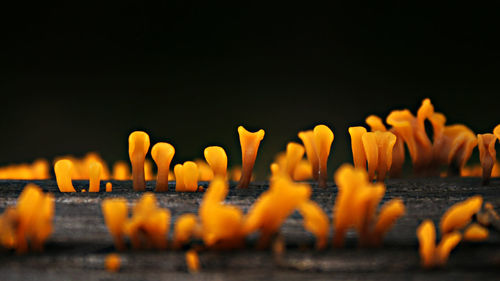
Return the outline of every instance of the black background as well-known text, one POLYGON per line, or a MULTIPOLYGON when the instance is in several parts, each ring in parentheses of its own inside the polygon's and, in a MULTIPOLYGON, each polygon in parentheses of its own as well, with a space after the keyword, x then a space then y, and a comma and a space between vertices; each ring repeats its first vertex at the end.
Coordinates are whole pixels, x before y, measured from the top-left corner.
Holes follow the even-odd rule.
POLYGON ((127 136, 132 130, 141 129, 150 133, 152 142, 167 141, 176 147, 175 163, 201 157, 205 145, 220 145, 227 149, 231 164, 238 164, 241 158, 236 128, 241 124, 252 130, 263 128, 266 132, 257 161, 257 171, 264 174, 276 152, 284 149, 287 141, 297 140, 297 132, 325 122, 335 133, 330 170, 350 159, 347 126, 362 125, 366 115, 375 114, 385 117, 392 109, 409 108, 415 112, 423 98, 430 97, 437 111, 445 112, 450 123, 465 123, 478 133, 489 132, 500 122, 499 82, 498 8, 475 3, 442 5, 430 4, 370 4, 353 2, 319 5, 307 2, 279 4, 248 2, 219 3, 165 2, 161 5, 137 3, 97 4, 72 2, 58 5, 19 3, 1 8, 2 27, 1 54, 0 165, 66 154, 80 156, 89 151, 98 151, 108 162, 127 158, 127 136))

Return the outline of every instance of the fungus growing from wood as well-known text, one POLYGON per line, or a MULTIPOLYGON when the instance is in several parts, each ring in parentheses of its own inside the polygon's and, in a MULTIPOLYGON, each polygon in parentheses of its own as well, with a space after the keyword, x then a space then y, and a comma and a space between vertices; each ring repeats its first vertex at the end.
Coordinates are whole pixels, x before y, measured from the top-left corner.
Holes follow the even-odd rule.
POLYGON ((200 263, 198 254, 195 250, 191 249, 192 250, 187 251, 185 256, 186 260, 187 267, 189 272, 194 273, 196 273, 200 271, 200 263))
POLYGON ((299 132, 298 135, 299 139, 300 138, 304 145, 307 158, 311 165, 312 169, 312 175, 315 180, 318 180, 318 176, 319 162, 316 150, 314 138, 314 134, 313 130, 309 130, 307 131, 299 132))
POLYGON ((195 214, 187 213, 189 214, 184 214, 179 217, 176 222, 174 228, 173 248, 179 248, 183 245, 188 243, 193 237, 198 237, 201 235, 201 231, 197 216, 195 214))
POLYGON ((145 158, 149 148, 150 144, 150 140, 148 134, 144 132, 140 131, 136 131, 131 133, 129 137, 129 157, 131 162, 132 168, 133 189, 136 191, 144 191, 146 186, 145 171, 144 166, 145 158))
POLYGON ((260 231, 259 247, 267 247, 272 236, 277 232, 284 221, 299 205, 309 200, 311 193, 311 187, 306 184, 293 182, 290 178, 286 176, 278 175, 270 184, 269 189, 263 193, 252 206, 249 212, 245 217, 243 225, 243 233, 246 235, 256 231, 260 231))
POLYGON ((460 124, 445 126, 443 128, 435 129, 440 134, 434 136, 434 147, 433 145, 434 165, 437 169, 441 165, 446 164, 449 166, 448 175, 459 175, 465 164, 470 157, 474 148, 477 144, 477 139, 473 132, 467 127, 460 124))
POLYGON ((291 142, 287 144, 286 153, 286 163, 285 170, 288 175, 292 178, 293 178, 295 170, 298 164, 302 158, 304 154, 305 150, 303 146, 299 144, 294 142, 291 142))
POLYGON ((344 243, 345 235, 349 228, 355 228, 359 235, 359 245, 377 245, 381 243, 383 234, 387 232, 398 218, 404 214, 404 206, 400 199, 393 199, 384 204, 381 209, 380 215, 376 219, 375 215, 377 207, 385 192, 385 187, 383 183, 372 184, 368 179, 367 172, 362 169, 358 169, 348 164, 344 164, 335 172, 335 181, 338 187, 338 191, 334 207, 334 222, 335 230, 333 242, 334 246, 341 247, 344 243))
POLYGON ((126 200, 122 198, 108 198, 104 199, 101 205, 102 211, 105 221, 108 230, 113 238, 116 249, 121 250, 125 249, 125 244, 124 240, 125 232, 124 226, 128 218, 128 209, 126 200))
POLYGON ((367 132, 362 135, 362 142, 364 150, 368 164, 368 172, 370 181, 375 178, 375 170, 377 173, 377 181, 384 181, 386 174, 390 169, 392 164, 392 154, 394 145, 396 141, 396 136, 390 132, 385 132, 378 131, 374 132, 367 132))
POLYGON ((67 159, 64 159, 57 161, 54 166, 54 169, 57 183, 58 187, 61 192, 76 192, 72 184, 72 171, 73 165, 71 161, 67 159))
POLYGON ((498 125, 494 128, 493 133, 496 137, 496 138, 500 140, 500 124, 498 125))
POLYGON ((440 226, 441 232, 444 234, 457 230, 464 228, 471 220, 473 215, 477 213, 481 208, 483 200, 481 196, 477 195, 457 203, 450 207, 444 214, 441 219, 440 226))
POLYGON ((489 184, 492 172, 493 166, 496 160, 496 153, 495 144, 497 139, 495 135, 491 134, 478 134, 477 136, 479 152, 480 152, 480 160, 482 168, 482 173, 483 185, 489 184))
POLYGON ((328 217, 318 204, 310 200, 303 203, 298 206, 298 210, 303 217, 304 228, 314 234, 316 238, 316 249, 324 249, 327 245, 327 240, 330 228, 330 225, 328 217))
POLYGON ((111 182, 107 182, 105 188, 106 188, 106 192, 112 192, 112 184, 111 182))
POLYGON ((43 249, 43 245, 45 241, 50 235, 53 229, 52 224, 54 213, 54 199, 53 195, 49 193, 45 194, 39 186, 29 183, 24 189, 18 198, 16 207, 7 208, 0 218, 0 242, 3 247, 8 248, 15 248, 18 253, 24 253, 30 248, 34 250, 39 251, 43 249))
POLYGON ((327 174, 327 165, 328 157, 330 153, 331 146, 333 142, 334 138, 334 134, 327 126, 323 125, 316 125, 313 131, 314 135, 314 142, 318 159, 318 185, 321 187, 326 188, 327 174))
POLYGON ((466 229, 463 237, 465 241, 471 241, 475 242, 482 241, 487 239, 489 235, 489 231, 485 228, 476 223, 472 223, 474 224, 469 225, 466 229))
POLYGON ((238 184, 238 188, 247 188, 252 178, 252 174, 259 146, 265 134, 264 130, 260 129, 259 131, 253 133, 246 130, 243 126, 239 126, 238 129, 239 136, 242 153, 242 172, 241 177, 238 184))
POLYGON ((300 160, 296 167, 294 171, 293 178, 293 180, 298 181, 303 181, 308 180, 312 178, 312 167, 309 161, 305 159, 301 159, 303 160, 300 160))
POLYGON ((128 164, 124 161, 117 161, 113 166, 113 171, 112 178, 115 180, 129 180, 132 178, 131 177, 128 164))
POLYGON ((176 191, 181 192, 194 192, 198 190, 198 168, 197 164, 191 161, 187 161, 182 164, 178 164, 174 166, 174 170, 176 182, 176 191))
POLYGON ((351 139, 351 147, 354 165, 356 168, 365 169, 366 169, 366 156, 362 140, 362 136, 368 131, 363 127, 359 126, 355 127, 349 127, 349 129, 348 129, 351 139))
POLYGON ((112 272, 118 272, 121 266, 121 260, 119 255, 118 254, 112 253, 113 254, 108 254, 105 259, 105 267, 107 271, 112 272))
POLYGON ((213 176, 216 177, 226 178, 227 169, 227 165, 228 159, 225 151, 222 147, 216 146, 211 146, 204 149, 204 156, 208 164, 213 172, 213 176))
POLYGON ((164 142, 160 142, 155 144, 152 148, 151 153, 152 157, 155 162, 157 166, 157 174, 156 187, 155 192, 161 192, 168 191, 168 184, 169 178, 170 164, 172 160, 175 153, 175 150, 173 146, 164 142))
POLYGON ((98 162, 94 162, 90 164, 89 169, 89 192, 99 192, 100 188, 101 173, 102 169, 102 165, 98 162))
POLYGON ((443 235, 440 243, 436 246, 436 233, 434 225, 431 220, 425 220, 417 229, 417 235, 419 242, 419 250, 421 258, 422 266, 427 268, 445 265, 448 259, 450 253, 456 246, 462 238, 461 234, 456 231, 443 235))

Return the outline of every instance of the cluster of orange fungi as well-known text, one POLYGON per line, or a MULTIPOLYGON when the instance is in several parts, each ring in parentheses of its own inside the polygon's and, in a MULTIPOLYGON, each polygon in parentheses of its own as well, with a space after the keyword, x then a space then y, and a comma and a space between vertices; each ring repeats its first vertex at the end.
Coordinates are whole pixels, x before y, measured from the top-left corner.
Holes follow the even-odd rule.
POLYGON ((37 251, 42 250, 45 240, 49 237, 53 230, 52 223, 54 212, 54 198, 52 194, 43 192, 40 187, 33 184, 27 184, 18 199, 15 207, 8 207, 0 217, 0 245, 7 249, 14 249, 19 253, 23 253, 31 249, 37 251))
POLYGON ((449 257, 450 253, 458 244, 461 240, 470 241, 481 241, 487 239, 489 235, 488 230, 484 227, 488 225, 478 218, 479 223, 471 223, 473 216, 481 214, 481 209, 483 201, 482 196, 474 196, 466 200, 455 204, 448 209, 442 217, 440 223, 441 240, 436 246, 436 232, 434 224, 431 220, 426 220, 417 228, 417 236, 420 244, 419 251, 421 258, 422 265, 425 267, 437 267, 445 265, 449 257), (464 228, 465 230, 461 233, 464 228))
MULTIPOLYGON (((178 249, 187 245, 194 239, 203 241, 205 247, 212 249, 231 249, 240 248, 245 245, 245 238, 252 233, 259 233, 258 248, 267 248, 276 236, 285 220, 296 210, 302 215, 304 228, 315 236, 317 249, 327 248, 331 224, 327 215, 321 207, 311 199, 312 188, 309 184, 294 182, 289 174, 279 173, 273 176, 268 190, 262 193, 246 214, 238 207, 224 202, 229 190, 228 180, 221 174, 217 174, 210 183, 204 195, 197 214, 191 213, 182 214, 175 222, 171 248, 178 249)), ((393 199, 384 204, 377 213, 377 207, 385 193, 385 187, 383 183, 372 184, 369 180, 366 171, 345 164, 335 173, 335 179, 339 187, 339 192, 335 201, 333 225, 335 225, 333 245, 337 247, 343 246, 345 234, 351 227, 358 232, 361 246, 374 246, 381 245, 383 237, 393 225, 395 221, 405 213, 405 207, 401 199, 393 199)), ((129 237, 133 248, 167 248, 167 239, 170 226, 170 214, 168 210, 156 207, 156 202, 153 193, 146 193, 133 208, 132 217, 129 218, 126 199, 120 198, 105 199, 101 205, 107 227, 114 239, 116 248, 121 250, 125 248, 125 237, 129 237)))

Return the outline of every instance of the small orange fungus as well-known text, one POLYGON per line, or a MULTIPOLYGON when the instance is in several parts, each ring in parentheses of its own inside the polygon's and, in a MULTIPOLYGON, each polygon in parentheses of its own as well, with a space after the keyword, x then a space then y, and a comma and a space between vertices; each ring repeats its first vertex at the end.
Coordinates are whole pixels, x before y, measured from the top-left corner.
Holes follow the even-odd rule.
POLYGON ((457 232, 453 232, 443 235, 441 241, 436 248, 436 231, 433 222, 429 220, 425 220, 417 229, 417 235, 419 242, 419 252, 421 257, 422 265, 423 266, 428 268, 438 266, 443 266, 448 259, 450 253, 456 246, 461 240, 461 234, 457 232))
POLYGON ((477 139, 473 132, 467 127, 460 124, 445 126, 439 130, 440 134, 435 136, 434 144, 433 148, 434 152, 434 164, 437 166, 444 164, 448 164, 450 172, 454 174, 460 174, 461 171, 470 157, 474 148, 477 144, 477 139))
POLYGON ((150 181, 155 179, 155 176, 153 172, 153 164, 151 160, 149 159, 145 159, 144 164, 144 173, 145 181, 150 181))
POLYGON ((496 137, 496 138, 500 140, 500 124, 498 125, 494 128, 493 133, 496 137))
POLYGON ((246 130, 243 126, 239 126, 238 129, 239 136, 242 153, 242 173, 238 185, 239 188, 247 188, 252 178, 253 169, 257 155, 258 150, 260 143, 264 137, 265 133, 261 128, 259 131, 253 133, 246 130))
POLYGON ((208 247, 229 248, 233 248, 241 246, 243 243, 242 223, 243 219, 243 214, 241 210, 235 206, 223 204, 223 202, 228 193, 229 187, 223 178, 217 177, 210 184, 205 194, 204 195, 202 203, 199 209, 199 216, 201 220, 202 230, 202 237, 204 242, 208 247))
POLYGON ((119 161, 115 163, 113 167, 113 173, 112 178, 115 180, 129 180, 132 178, 131 177, 128 164, 124 161, 119 161))
POLYGON ((375 213, 378 205, 385 193, 385 187, 383 183, 372 184, 368 179, 368 175, 365 170, 355 168, 348 164, 344 164, 335 172, 335 181, 338 187, 338 192, 335 203, 334 210, 334 222, 335 230, 333 242, 336 247, 343 246, 346 232, 351 228, 356 228, 360 238, 359 243, 362 245, 376 245, 381 243, 382 237, 392 226, 397 219, 404 214, 404 205, 400 199, 392 199, 383 205, 379 216, 375 219, 375 213))
POLYGON ((27 184, 17 201, 17 205, 6 209, 4 213, 0 216, 0 242, 3 247, 8 248, 15 248, 18 253, 25 253, 30 247, 34 250, 42 250, 45 240, 49 237, 53 230, 52 223, 54 212, 54 197, 51 193, 44 194, 41 188, 33 184, 27 184))
POLYGON ((198 190, 198 168, 197 164, 191 161, 187 161, 183 164, 179 164, 175 165, 174 170, 176 182, 176 191, 181 192, 194 192, 198 190))
POLYGON ((227 168, 227 163, 228 161, 227 156, 225 151, 222 147, 216 146, 211 146, 204 149, 204 156, 206 160, 213 172, 214 177, 219 177, 226 178, 227 168))
POLYGON ((60 160, 55 163, 54 168, 56 179, 59 189, 62 192, 76 192, 72 184, 72 177, 71 179, 73 165, 71 161, 67 159, 62 159, 64 160, 60 160))
POLYGON ((369 115, 365 120, 365 122, 369 125, 370 129, 372 132, 379 131, 383 132, 387 131, 387 130, 381 118, 375 115, 369 115))
POLYGON ((112 192, 112 183, 111 182, 107 182, 105 188, 106 186, 106 192, 112 192))
POLYGON ((121 260, 119 255, 114 253, 112 254, 108 254, 105 259, 105 267, 107 271, 112 272, 118 272, 120 268, 121 264, 121 260))
POLYGON ((287 217, 303 203, 309 200, 311 193, 311 187, 307 184, 293 182, 289 177, 278 174, 270 184, 269 190, 265 191, 252 206, 249 212, 244 219, 243 230, 244 234, 249 234, 259 230, 261 234, 259 244, 260 247, 268 246, 270 239, 278 230, 287 217))
POLYGON ((314 135, 314 141, 317 155, 318 159, 318 185, 324 188, 326 187, 327 175, 327 165, 328 157, 330 153, 331 146, 334 139, 334 135, 332 131, 328 127, 324 125, 316 125, 313 131, 314 135))
POLYGON ((482 241, 487 239, 489 235, 489 231, 485 228, 479 225, 479 224, 474 223, 467 227, 467 228, 464 233, 464 240, 469 241, 473 241, 477 242, 478 241, 482 241))
POLYGON ((149 148, 150 144, 150 140, 148 134, 144 132, 140 131, 136 131, 131 133, 129 137, 129 156, 131 163, 132 167, 132 171, 133 187, 135 191, 141 191, 145 190, 146 185, 145 170, 144 166, 145 158, 149 148))
POLYGON ((0 167, 0 179, 11 179, 34 180, 50 179, 49 168, 49 162, 44 159, 39 159, 30 164, 25 164, 9 165, 4 167, 0 167))
POLYGON ((174 229, 174 235, 173 242, 174 248, 179 248, 183 245, 188 243, 193 237, 200 237, 200 226, 196 215, 188 213, 189 214, 184 214, 179 217, 176 221, 174 229))
POLYGON ((492 134, 478 134, 477 136, 479 152, 480 152, 480 160, 482 168, 483 185, 487 185, 489 183, 492 173, 493 166, 496 160, 496 150, 495 148, 496 136, 492 134))
POLYGON ((90 164, 89 169, 89 192, 99 192, 100 188, 101 173, 102 169, 102 165, 98 162, 94 162, 90 164))
POLYGON ((195 162, 198 168, 198 181, 210 181, 214 178, 214 174, 212 169, 209 164, 205 161, 200 159, 197 159, 193 162, 195 162))
POLYGON ((312 167, 309 161, 304 159, 300 161, 299 162, 294 170, 293 179, 293 180, 297 181, 301 181, 308 180, 312 178, 312 167))
POLYGON ((447 210, 444 214, 441 219, 440 226, 441 232, 444 234, 457 230, 464 228, 471 220, 472 216, 478 212, 481 208, 483 200, 481 196, 478 195, 471 197, 464 201, 456 203, 447 210))
POLYGON ((374 132, 367 132, 362 135, 362 141, 364 150, 368 164, 369 181, 375 179, 375 170, 377 173, 377 180, 382 182, 385 178, 386 174, 390 169, 392 164, 392 156, 393 148, 395 144, 396 140, 396 136, 390 132, 385 132, 378 131, 374 132))
POLYGON ((195 250, 191 249, 192 250, 187 251, 185 256, 186 260, 187 267, 189 272, 194 273, 196 273, 200 271, 200 263, 198 254, 195 250))
POLYGON ((302 158, 304 154, 305 150, 303 146, 299 144, 294 142, 290 142, 287 146, 286 151, 286 165, 285 169, 287 174, 292 178, 293 178, 295 170, 298 164, 302 158))
POLYGON ((156 187, 155 192, 161 192, 168 191, 168 186, 170 166, 172 160, 175 153, 175 149, 172 145, 164 142, 156 143, 152 148, 151 153, 152 157, 155 162, 157 166, 157 174, 156 187))
POLYGON ((318 176, 319 162, 317 154, 316 149, 314 138, 314 134, 313 130, 309 130, 307 131, 299 132, 298 135, 299 139, 300 138, 304 145, 308 161, 310 162, 312 169, 312 175, 315 180, 318 180, 318 176))
POLYGON ((366 156, 362 140, 362 136, 367 132, 365 128, 360 126, 356 126, 358 127, 349 127, 349 129, 348 129, 351 139, 351 146, 353 157, 354 166, 357 168, 365 169, 366 167, 366 156))
POLYGON ((130 238, 133 247, 137 249, 140 248, 149 248, 164 249, 167 245, 167 236, 169 231, 171 214, 170 216, 170 210, 157 207, 156 196, 152 193, 148 192, 142 196, 138 203, 136 203, 132 210, 132 217, 125 223, 125 232, 130 238))
POLYGON ((304 227, 316 236, 316 249, 324 249, 327 245, 327 239, 329 232, 330 226, 328 217, 318 204, 312 201, 306 201, 298 206, 298 210, 304 218, 304 227))
POLYGON ((125 247, 124 240, 125 231, 124 233, 124 226, 127 220, 128 216, 128 209, 126 200, 122 198, 113 198, 111 199, 104 199, 101 206, 106 225, 108 229, 114 240, 115 248, 122 251, 125 247))

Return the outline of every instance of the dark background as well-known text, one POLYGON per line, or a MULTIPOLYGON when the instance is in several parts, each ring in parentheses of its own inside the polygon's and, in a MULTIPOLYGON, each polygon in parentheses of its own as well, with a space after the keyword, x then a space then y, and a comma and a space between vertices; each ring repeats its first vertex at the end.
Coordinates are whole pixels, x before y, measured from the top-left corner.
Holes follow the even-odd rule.
POLYGON ((80 156, 89 151, 98 151, 108 162, 127 158, 127 136, 132 130, 141 129, 149 133, 153 142, 170 141, 176 148, 175 163, 201 156, 205 145, 222 145, 226 150, 233 165, 241 160, 236 127, 241 124, 252 130, 263 128, 266 132, 257 161, 257 171, 264 175, 276 152, 284 149, 287 141, 297 140, 297 132, 325 122, 335 133, 330 170, 350 159, 347 126, 362 125, 366 115, 375 114, 385 117, 392 109, 409 108, 415 112, 423 98, 430 97, 437 111, 445 112, 450 123, 465 123, 477 132, 490 132, 500 121, 500 92, 498 8, 470 3, 466 5, 392 4, 333 3, 323 6, 310 3, 274 5, 267 3, 202 3, 166 1, 163 5, 128 3, 112 4, 68 3, 61 5, 19 3, 16 7, 3 6, 1 10, 2 25, 0 95, 0 164, 32 161, 36 158, 70 154, 80 156))

